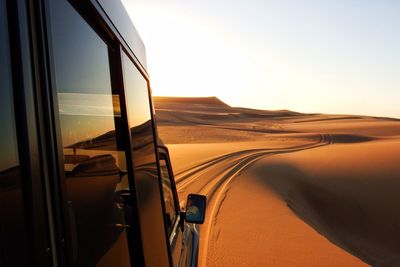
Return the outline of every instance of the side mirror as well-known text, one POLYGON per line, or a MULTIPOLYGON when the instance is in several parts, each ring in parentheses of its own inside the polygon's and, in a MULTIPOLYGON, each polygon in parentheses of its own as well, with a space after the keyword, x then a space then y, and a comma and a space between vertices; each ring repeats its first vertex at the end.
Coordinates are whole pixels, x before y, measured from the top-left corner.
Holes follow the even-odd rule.
POLYGON ((202 195, 193 194, 189 194, 187 199, 186 206, 186 210, 185 221, 192 223, 199 224, 203 224, 205 219, 206 201, 206 196, 202 195))

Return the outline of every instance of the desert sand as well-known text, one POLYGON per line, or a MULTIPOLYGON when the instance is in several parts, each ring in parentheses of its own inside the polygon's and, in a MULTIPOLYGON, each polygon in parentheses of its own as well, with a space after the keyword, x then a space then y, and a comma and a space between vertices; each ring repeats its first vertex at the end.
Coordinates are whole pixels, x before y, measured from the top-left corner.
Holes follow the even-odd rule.
POLYGON ((168 98, 154 97, 159 134, 170 150, 177 185, 181 201, 185 201, 187 193, 199 193, 207 195, 208 201, 206 222, 200 228, 200 266, 400 266, 400 210, 397 206, 400 201, 400 120, 367 116, 312 114, 304 114, 286 110, 268 111, 231 107, 216 98, 168 98))

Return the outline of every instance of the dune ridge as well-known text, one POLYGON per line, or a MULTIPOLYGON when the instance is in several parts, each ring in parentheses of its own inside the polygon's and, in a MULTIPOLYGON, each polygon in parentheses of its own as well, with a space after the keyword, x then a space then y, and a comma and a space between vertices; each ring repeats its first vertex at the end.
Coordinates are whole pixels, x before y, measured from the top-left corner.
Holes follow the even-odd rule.
POLYGON ((207 105, 218 106, 229 107, 229 105, 228 105, 216 97, 213 96, 209 97, 170 97, 154 96, 153 99, 154 103, 158 106, 163 103, 168 103, 183 104, 187 105, 188 104, 203 104, 207 105))

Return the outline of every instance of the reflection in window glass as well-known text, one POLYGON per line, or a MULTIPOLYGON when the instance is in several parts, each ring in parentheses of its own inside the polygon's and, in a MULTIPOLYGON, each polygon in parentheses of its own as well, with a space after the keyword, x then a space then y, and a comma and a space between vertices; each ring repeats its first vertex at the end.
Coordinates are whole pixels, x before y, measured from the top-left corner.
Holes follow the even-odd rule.
POLYGON ((117 266, 130 266, 129 258, 126 228, 130 223, 126 218, 125 213, 129 211, 129 207, 124 203, 121 190, 128 188, 126 175, 121 175, 125 169, 125 153, 117 150, 115 121, 120 119, 119 96, 112 94, 107 46, 91 27, 86 23, 66 0, 51 1, 51 32, 53 47, 55 74, 55 82, 58 98, 60 121, 64 158, 64 165, 69 205, 70 226, 72 234, 70 240, 74 247, 74 258, 75 266, 109 266, 111 262, 117 266))
POLYGON ((134 174, 141 227, 146 266, 165 266, 169 265, 166 244, 163 215, 161 203, 161 195, 157 169, 156 154, 149 96, 147 82, 129 58, 123 53, 123 69, 124 85, 126 97, 129 127, 131 129, 133 162, 136 170, 134 174))
POLYGON ((165 209, 166 209, 165 214, 165 218, 169 233, 172 229, 173 225, 177 216, 177 210, 175 205, 174 196, 172 188, 171 178, 167 163, 167 162, 164 155, 161 155, 160 162, 160 166, 162 181, 164 197, 165 209))
POLYGON ((0 79, 1 83, 0 94, 0 123, 1 127, 0 150, 0 266, 29 266, 29 260, 27 242, 26 222, 24 216, 23 196, 21 178, 21 174, 18 157, 13 100, 13 91, 11 81, 11 74, 8 42, 7 19, 5 9, 5 1, 0 1, 0 79))

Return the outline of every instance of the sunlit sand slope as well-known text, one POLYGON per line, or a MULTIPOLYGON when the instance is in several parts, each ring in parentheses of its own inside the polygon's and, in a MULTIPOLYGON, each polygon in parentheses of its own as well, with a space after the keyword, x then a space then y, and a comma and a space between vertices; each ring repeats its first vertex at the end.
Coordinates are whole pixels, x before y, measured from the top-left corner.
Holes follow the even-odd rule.
POLYGON ((397 207, 400 200, 400 120, 365 116, 313 114, 305 114, 289 111, 264 111, 230 107, 216 98, 156 98, 155 103, 160 136, 169 147, 176 176, 177 187, 182 201, 188 193, 200 193, 208 196, 207 221, 201 226, 200 266, 363 266, 367 264, 378 266, 400 266, 400 229, 400 213, 397 207))

